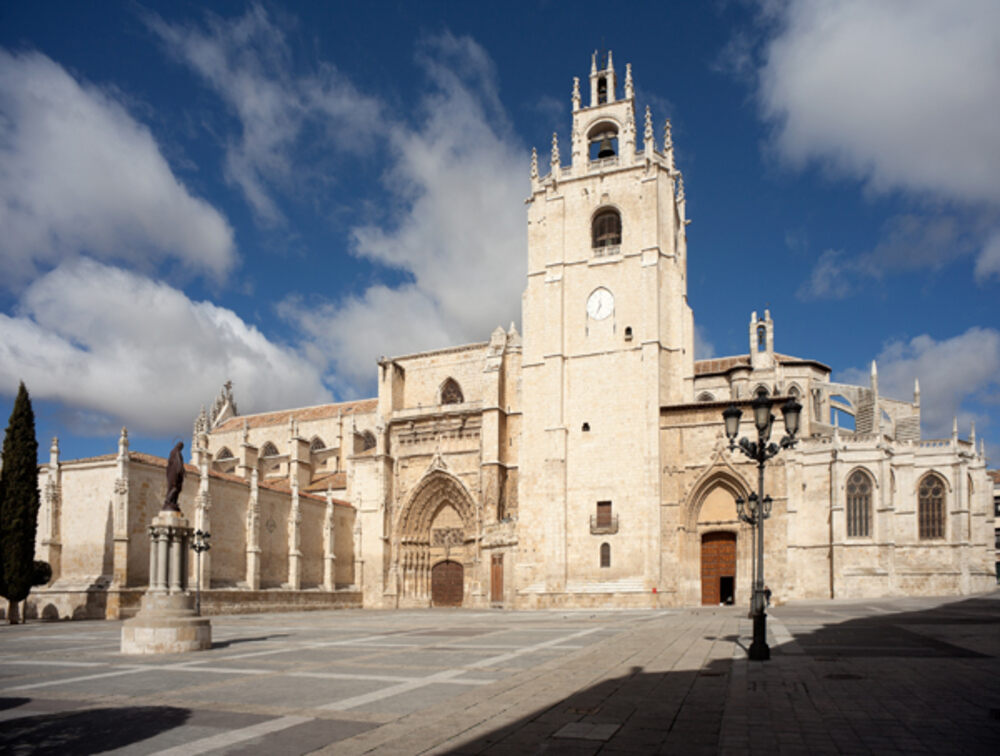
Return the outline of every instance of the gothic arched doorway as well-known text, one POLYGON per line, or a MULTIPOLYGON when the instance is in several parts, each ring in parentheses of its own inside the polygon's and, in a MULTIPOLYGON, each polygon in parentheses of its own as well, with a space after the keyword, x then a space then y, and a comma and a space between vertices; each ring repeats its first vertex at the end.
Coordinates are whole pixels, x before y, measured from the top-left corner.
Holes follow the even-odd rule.
POLYGON ((701 541, 701 588, 703 605, 733 604, 735 598, 736 560, 736 534, 727 530, 703 533, 701 541))
POLYGON ((449 560, 436 563, 432 569, 431 592, 432 606, 439 607, 457 607, 462 605, 463 595, 464 569, 460 563, 449 560))
POLYGON ((433 470, 417 485, 402 510, 394 533, 397 582, 399 606, 462 606, 465 572, 475 564, 475 508, 470 495, 458 479, 444 470, 433 470))

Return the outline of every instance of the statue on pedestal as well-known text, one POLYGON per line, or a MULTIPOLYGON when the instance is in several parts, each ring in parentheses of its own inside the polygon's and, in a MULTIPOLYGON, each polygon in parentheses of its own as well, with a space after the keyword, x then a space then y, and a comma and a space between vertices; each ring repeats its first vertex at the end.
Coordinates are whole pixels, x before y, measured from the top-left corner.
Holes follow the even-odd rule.
POLYGON ((167 492, 161 511, 181 512, 178 503, 178 498, 182 489, 185 472, 182 450, 184 445, 182 441, 178 441, 169 455, 166 472, 167 492))

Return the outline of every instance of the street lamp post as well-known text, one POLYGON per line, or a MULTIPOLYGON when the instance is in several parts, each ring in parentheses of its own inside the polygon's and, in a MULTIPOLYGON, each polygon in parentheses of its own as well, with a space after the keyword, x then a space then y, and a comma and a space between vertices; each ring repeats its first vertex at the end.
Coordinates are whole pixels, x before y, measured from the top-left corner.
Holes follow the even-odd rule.
POLYGON ((766 461, 776 455, 782 449, 795 446, 802 406, 792 397, 781 407, 787 434, 777 443, 769 442, 774 418, 771 412, 773 404, 771 399, 761 394, 756 397, 751 404, 758 436, 756 443, 744 437, 736 441, 742 411, 733 404, 722 412, 730 451, 738 449, 758 464, 758 494, 750 494, 748 503, 738 498, 737 505, 740 519, 756 527, 756 567, 752 600, 753 639, 749 652, 749 659, 759 661, 770 659, 770 652, 766 640, 766 624, 764 574, 764 520, 770 515, 772 499, 764 494, 764 470, 766 461))
POLYGON ((196 615, 200 616, 200 589, 201 557, 202 553, 210 549, 210 545, 209 540, 211 536, 209 532, 198 529, 194 531, 193 537, 191 543, 191 548, 195 551, 197 556, 196 573, 196 598, 195 607, 196 615))

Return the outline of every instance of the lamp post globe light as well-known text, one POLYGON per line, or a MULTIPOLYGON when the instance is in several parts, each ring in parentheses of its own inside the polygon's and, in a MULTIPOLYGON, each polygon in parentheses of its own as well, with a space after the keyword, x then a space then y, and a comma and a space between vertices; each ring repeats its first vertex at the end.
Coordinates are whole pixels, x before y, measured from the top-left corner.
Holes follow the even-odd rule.
POLYGON ((802 406, 793 398, 788 399, 781 408, 784 418, 786 434, 777 444, 769 441, 771 434, 774 417, 771 412, 773 401, 765 395, 759 394, 751 403, 754 422, 757 432, 757 441, 751 441, 745 437, 736 442, 742 411, 733 404, 722 412, 730 451, 737 449, 758 464, 758 492, 750 494, 746 503, 741 498, 736 501, 739 518, 755 529, 756 560, 754 573, 752 598, 753 640, 749 650, 749 659, 757 661, 769 660, 770 651, 766 641, 766 626, 764 574, 764 520, 770 516, 772 502, 771 497, 764 494, 764 470, 766 462, 781 450, 795 446, 802 406))

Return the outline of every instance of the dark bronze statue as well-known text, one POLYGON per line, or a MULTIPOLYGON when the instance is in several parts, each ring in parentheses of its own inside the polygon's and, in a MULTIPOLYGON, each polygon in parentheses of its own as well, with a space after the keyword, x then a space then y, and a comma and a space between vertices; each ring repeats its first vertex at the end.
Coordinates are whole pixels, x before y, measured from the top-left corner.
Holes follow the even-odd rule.
POLYGON ((161 511, 181 512, 178 503, 178 498, 182 489, 185 472, 185 467, 181 451, 184 445, 180 440, 174 447, 169 456, 166 471, 167 493, 161 511))

